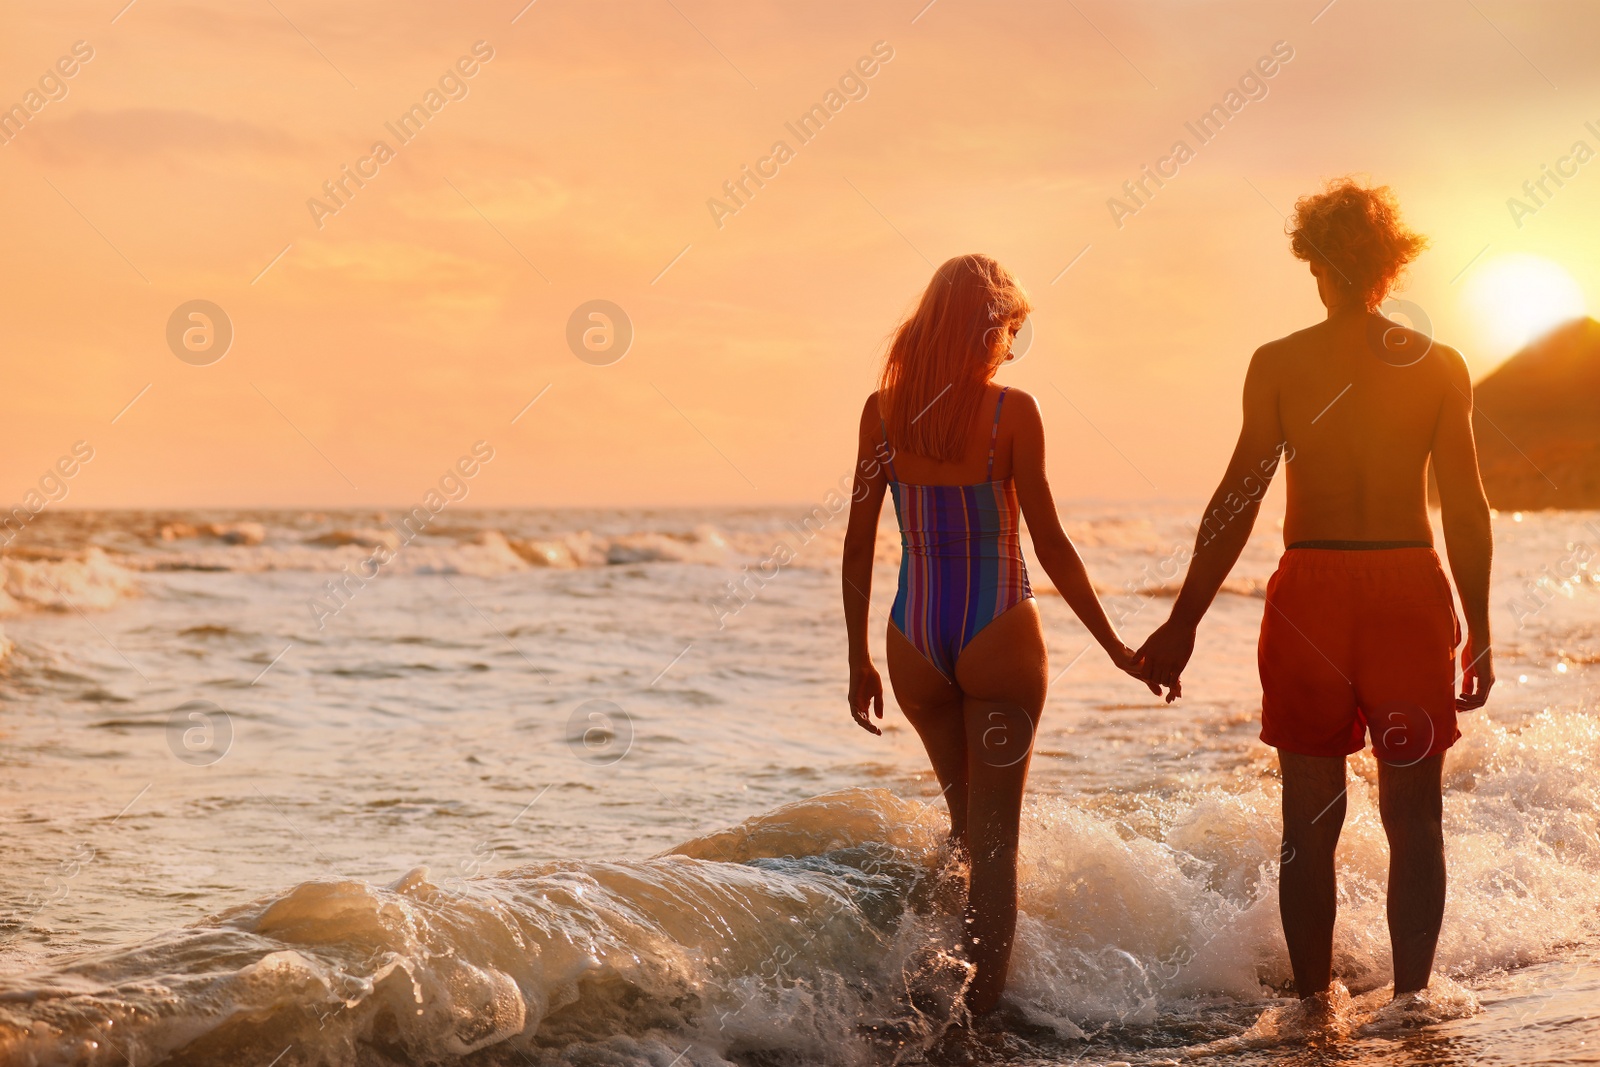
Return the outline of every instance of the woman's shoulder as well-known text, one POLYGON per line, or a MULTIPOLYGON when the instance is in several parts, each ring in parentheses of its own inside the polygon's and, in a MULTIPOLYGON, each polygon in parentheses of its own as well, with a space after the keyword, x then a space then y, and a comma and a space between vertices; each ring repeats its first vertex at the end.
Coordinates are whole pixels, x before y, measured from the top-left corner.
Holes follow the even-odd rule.
POLYGON ((1000 418, 1000 432, 1015 441, 1019 447, 1031 447, 1027 442, 1042 441, 1044 433, 1043 420, 1039 404, 1034 395, 1027 391, 1016 387, 1011 387, 1006 390, 1000 418))
POLYGON ((1034 395, 1018 387, 1008 386, 1003 388, 1004 396, 1002 412, 1009 412, 1037 417, 1039 410, 1039 404, 1034 395))
POLYGON ((876 425, 885 415, 880 405, 880 390, 875 390, 866 397, 861 416, 863 423, 870 421, 876 425))

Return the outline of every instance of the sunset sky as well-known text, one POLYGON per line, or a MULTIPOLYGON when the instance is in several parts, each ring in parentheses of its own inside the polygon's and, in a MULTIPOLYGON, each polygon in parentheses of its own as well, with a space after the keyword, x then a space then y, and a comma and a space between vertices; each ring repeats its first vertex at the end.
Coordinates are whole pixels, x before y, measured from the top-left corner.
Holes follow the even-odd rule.
POLYGON ((1252 349, 1321 316, 1310 274, 1288 254, 1283 214, 1328 177, 1353 172, 1393 186, 1410 223, 1432 239, 1403 292, 1482 377, 1510 352, 1500 276, 1507 256, 1541 256, 1590 314, 1600 299, 1600 160, 1573 158, 1575 141, 1600 151, 1600 7, 1502 0, 1111 3, 1107 0, 763 3, 692 0, 311 3, 307 0, 65 0, 7 7, 0 36, 0 107, 22 106, 0 145, 7 242, 0 268, 0 502, 8 508, 81 439, 96 453, 72 480, 67 506, 409 506, 480 438, 496 447, 469 500, 483 506, 774 504, 816 500, 852 465, 855 420, 888 332, 945 257, 985 250, 1014 269, 1036 302, 1034 348, 1001 379, 1037 394, 1046 414, 1052 480, 1061 499, 1200 498, 1216 478, 1238 427, 1238 387, 1252 349), (168 318, 196 298, 220 305, 233 324, 232 349, 211 366, 190 365, 168 349, 168 318), (625 309, 635 336, 621 361, 594 366, 568 349, 568 316, 596 298, 625 309), (1114 220, 1108 201, 1184 140, 1193 153, 1136 212, 1114 220), (1282 57, 1207 144, 1188 129, 1277 46, 1282 57), (1566 157, 1566 178, 1518 219, 1506 203, 1566 157), (837 110, 808 142, 787 128, 835 89, 837 110), (723 190, 748 164, 771 175, 739 206, 723 190), (370 175, 341 205, 323 191, 347 167, 370 175), (428 122, 407 142, 389 129, 417 103, 428 122))

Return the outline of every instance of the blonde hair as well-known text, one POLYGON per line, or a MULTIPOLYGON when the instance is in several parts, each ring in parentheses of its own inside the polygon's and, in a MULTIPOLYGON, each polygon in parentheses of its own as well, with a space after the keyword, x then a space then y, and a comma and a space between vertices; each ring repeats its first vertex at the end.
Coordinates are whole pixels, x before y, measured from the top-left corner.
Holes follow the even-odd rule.
POLYGON ((935 271, 915 310, 896 328, 879 376, 879 403, 891 447, 944 462, 960 461, 964 454, 968 433, 986 388, 996 369, 990 340, 996 328, 1003 329, 1033 309, 1028 297, 1011 273, 990 256, 970 254, 949 259, 935 271))

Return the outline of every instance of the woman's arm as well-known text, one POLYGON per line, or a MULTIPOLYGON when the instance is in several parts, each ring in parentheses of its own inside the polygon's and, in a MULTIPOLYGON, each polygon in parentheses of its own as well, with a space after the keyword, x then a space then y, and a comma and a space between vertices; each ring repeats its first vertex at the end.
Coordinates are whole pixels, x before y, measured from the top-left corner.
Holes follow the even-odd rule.
MULTIPOLYGON (((1035 398, 1014 388, 1007 395, 1017 400, 1004 409, 1013 419, 1013 477, 1022 511, 1031 535, 1035 553, 1047 575, 1080 620, 1118 668, 1132 674, 1133 653, 1120 638, 1095 593, 1082 560, 1061 525, 1046 474, 1043 424, 1035 398)), ((1159 689, 1150 684, 1151 691, 1159 695, 1159 689)))
POLYGON ((844 542, 842 562, 842 592, 847 635, 850 677, 849 700, 850 712, 860 726, 876 735, 882 731, 871 722, 869 708, 880 720, 883 715, 883 690, 881 678, 872 662, 868 638, 869 608, 877 530, 888 478, 882 463, 881 422, 876 392, 867 399, 859 422, 857 463, 853 483, 851 507, 844 542))

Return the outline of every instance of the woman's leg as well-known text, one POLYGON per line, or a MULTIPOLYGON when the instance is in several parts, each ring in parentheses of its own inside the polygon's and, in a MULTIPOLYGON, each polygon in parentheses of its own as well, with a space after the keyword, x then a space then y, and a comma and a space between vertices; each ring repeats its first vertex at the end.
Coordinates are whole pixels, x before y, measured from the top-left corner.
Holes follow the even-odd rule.
POLYGON ((895 626, 889 625, 887 641, 887 661, 891 684, 898 704, 922 740, 950 812, 952 841, 965 852, 967 832, 968 769, 966 732, 963 721, 963 695, 960 689, 941 674, 895 626))
POLYGON ((980 1013, 994 1008, 1004 990, 1013 946, 1017 909, 1017 860, 1021 805, 1036 730, 1048 684, 1048 666, 1037 604, 1031 598, 1012 608, 981 630, 958 658, 956 677, 964 696, 962 716, 967 737, 967 828, 971 866, 968 912, 969 951, 978 971, 968 992, 969 1007, 980 1013))

